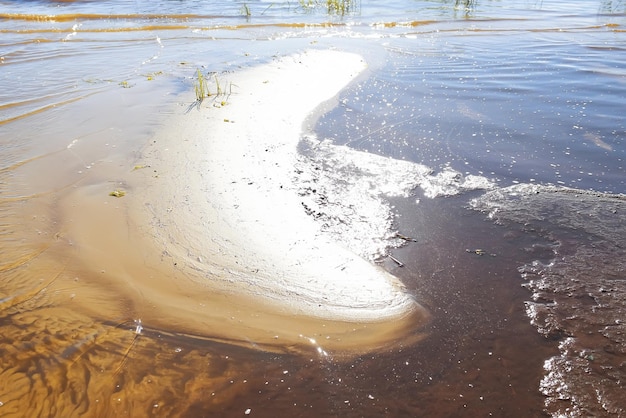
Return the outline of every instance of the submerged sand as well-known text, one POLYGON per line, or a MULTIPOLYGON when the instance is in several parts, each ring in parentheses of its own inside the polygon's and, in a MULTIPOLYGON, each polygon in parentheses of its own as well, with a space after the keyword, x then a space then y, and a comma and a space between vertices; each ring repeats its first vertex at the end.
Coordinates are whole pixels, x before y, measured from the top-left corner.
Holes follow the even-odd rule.
POLYGON ((90 269, 101 265, 99 285, 106 283, 106 290, 119 295, 117 309, 127 310, 129 319, 142 320, 145 327, 159 328, 213 339, 265 347, 312 345, 320 352, 330 349, 364 351, 395 343, 399 337, 420 338, 414 331, 428 315, 397 278, 324 235, 318 223, 305 212, 295 177, 298 144, 307 127, 303 125, 313 111, 336 94, 367 67, 359 55, 344 52, 312 50, 232 73, 219 75, 221 86, 228 94, 211 97, 196 106, 180 105, 143 151, 135 166, 118 185, 128 193, 121 199, 110 198, 104 206, 101 198, 113 186, 101 183, 76 189, 63 204, 73 245, 80 248, 80 259, 90 269))

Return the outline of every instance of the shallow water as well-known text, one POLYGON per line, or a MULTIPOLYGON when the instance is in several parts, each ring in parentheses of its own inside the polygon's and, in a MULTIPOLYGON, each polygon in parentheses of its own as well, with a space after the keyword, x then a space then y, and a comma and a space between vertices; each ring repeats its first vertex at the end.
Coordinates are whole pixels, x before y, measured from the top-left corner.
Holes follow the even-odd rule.
POLYGON ((522 230, 544 237, 552 243, 544 248, 554 253, 554 258, 547 260, 536 260, 520 267, 525 287, 532 292, 532 299, 524 303, 531 322, 546 339, 558 342, 559 354, 546 359, 544 366, 545 374, 541 382, 541 390, 546 397, 546 410, 555 415, 567 415, 582 416, 607 414, 621 415, 626 409, 626 404, 620 395, 624 373, 624 311, 625 275, 623 239, 625 233, 624 226, 625 196, 595 193, 572 189, 525 186, 515 186, 508 189, 489 193, 471 202, 475 208, 486 212, 499 223, 520 225, 522 230))
MULTIPOLYGON (((480 416, 576 416, 623 415, 624 345, 623 237, 626 145, 622 102, 626 94, 626 5, 619 1, 474 1, 359 2, 344 16, 287 2, 47 2, 0 2, 0 231, 0 359, 0 411, 2 416, 174 416, 230 415, 368 416, 480 416), (428 336, 415 345, 410 338, 384 350, 365 347, 360 355, 320 355, 321 342, 267 347, 257 341, 230 341, 216 328, 200 334, 187 331, 187 323, 137 316, 151 309, 141 305, 140 287, 121 261, 158 266, 168 255, 143 253, 124 238, 142 226, 124 223, 124 199, 108 198, 110 190, 122 188, 173 108, 185 109, 194 102, 193 80, 197 68, 220 75, 310 47, 344 49, 364 54, 370 71, 339 95, 340 104, 322 115, 314 128, 317 139, 417 164, 425 171, 411 196, 388 192, 380 205, 390 211, 383 232, 327 221, 327 231, 365 257, 381 256, 377 261, 402 280, 414 297, 432 313, 431 321, 407 332, 428 336), (73 241, 73 228, 100 238, 104 254, 73 241), (68 208, 93 201, 80 218, 64 219, 68 208), (112 257, 125 251, 128 261, 112 257), (577 189, 551 189, 548 184, 577 189)), ((365 174, 347 164, 318 178, 327 197, 348 196, 365 174)), ((266 311, 241 304, 224 313, 224 327, 238 329, 274 320, 266 311)), ((344 148, 327 147, 302 156, 305 167, 334 166, 347 160, 344 148)), ((324 221, 346 218, 346 205, 322 205, 302 178, 308 206, 324 221)), ((174 266, 167 267, 172 290, 187 283, 174 266)), ((187 288, 189 301, 207 303, 194 286, 187 288)), ((230 296, 215 294, 209 299, 218 304, 230 296)), ((310 329, 325 325, 311 320, 310 329)))

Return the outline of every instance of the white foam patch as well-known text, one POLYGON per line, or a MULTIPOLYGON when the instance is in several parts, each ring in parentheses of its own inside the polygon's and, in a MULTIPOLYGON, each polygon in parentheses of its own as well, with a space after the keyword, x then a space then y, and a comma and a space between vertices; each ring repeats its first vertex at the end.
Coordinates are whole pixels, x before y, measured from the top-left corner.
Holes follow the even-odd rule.
POLYGON ((304 210, 320 224, 320 228, 335 240, 364 258, 372 260, 385 255, 390 247, 397 246, 405 242, 398 238, 393 226, 393 209, 388 201, 390 197, 409 197, 418 186, 423 190, 426 197, 432 198, 454 195, 469 190, 494 188, 495 183, 485 177, 471 175, 465 176, 449 167, 435 175, 428 166, 407 161, 393 159, 339 145, 327 140, 320 141, 310 135, 303 142, 295 177, 304 210))
POLYGON ((387 198, 398 196, 408 196, 412 191, 431 171, 428 167, 421 165, 354 150, 345 146, 334 145, 329 141, 318 141, 311 136, 304 140, 304 151, 299 159, 296 178, 304 210, 319 222, 321 229, 350 250, 369 260, 373 260, 386 254, 388 247, 394 244, 393 212, 387 198))
POLYGON ((449 167, 445 167, 441 172, 424 177, 420 182, 420 186, 424 191, 424 195, 429 198, 455 195, 465 191, 476 190, 487 190, 495 188, 495 182, 487 177, 475 175, 465 175, 449 167))

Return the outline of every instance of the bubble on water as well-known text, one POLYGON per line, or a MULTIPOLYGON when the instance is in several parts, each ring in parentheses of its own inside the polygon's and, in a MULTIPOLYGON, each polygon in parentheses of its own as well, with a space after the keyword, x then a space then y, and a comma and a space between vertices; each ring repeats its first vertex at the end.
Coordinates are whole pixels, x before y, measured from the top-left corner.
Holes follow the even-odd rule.
POLYGON ((141 334, 143 330, 142 322, 141 319, 138 319, 134 321, 136 326, 135 329, 135 333, 137 334, 141 334))

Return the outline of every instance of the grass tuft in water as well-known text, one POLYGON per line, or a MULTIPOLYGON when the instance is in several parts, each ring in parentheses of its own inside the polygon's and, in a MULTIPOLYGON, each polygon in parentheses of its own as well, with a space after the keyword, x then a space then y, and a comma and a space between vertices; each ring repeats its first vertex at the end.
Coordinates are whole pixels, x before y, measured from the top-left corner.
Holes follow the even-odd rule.
POLYGON ((227 105, 227 100, 232 93, 233 83, 228 83, 228 91, 226 91, 224 82, 219 79, 217 73, 213 73, 215 94, 212 92, 210 84, 211 76, 210 78, 211 73, 205 75, 197 68, 196 74, 196 78, 194 83, 196 100, 190 107, 199 107, 207 97, 222 98, 219 101, 215 100, 215 106, 219 107, 227 105))
POLYGON ((251 11, 247 3, 244 3, 241 8, 240 11, 241 14, 247 18, 250 18, 251 16, 251 11))
POLYGON ((216 88, 217 92, 216 95, 219 96, 223 95, 224 93, 221 87, 219 80, 217 76, 217 74, 215 74, 215 78, 216 88))
POLYGON ((305 9, 325 8, 329 15, 340 15, 342 16, 351 12, 355 11, 357 4, 357 0, 299 0, 300 6, 305 9))
POLYGON ((195 83, 195 89, 196 101, 201 104, 205 98, 210 96, 210 92, 205 77, 199 69, 197 69, 197 77, 195 83))

